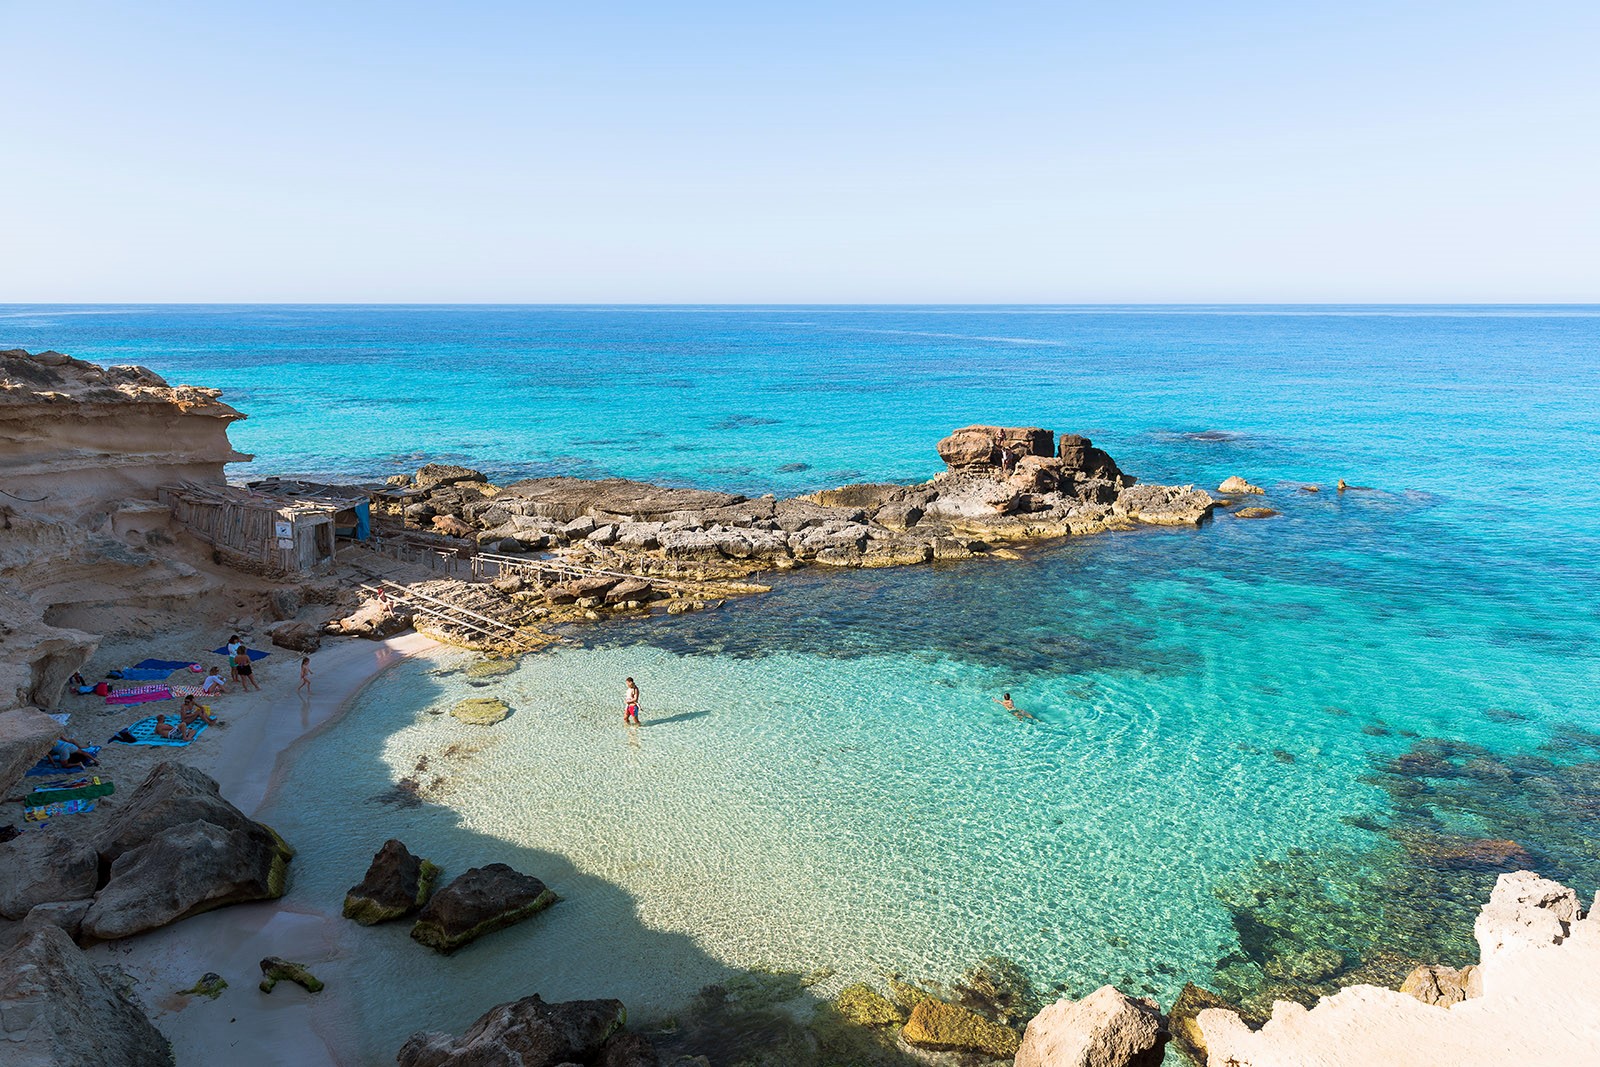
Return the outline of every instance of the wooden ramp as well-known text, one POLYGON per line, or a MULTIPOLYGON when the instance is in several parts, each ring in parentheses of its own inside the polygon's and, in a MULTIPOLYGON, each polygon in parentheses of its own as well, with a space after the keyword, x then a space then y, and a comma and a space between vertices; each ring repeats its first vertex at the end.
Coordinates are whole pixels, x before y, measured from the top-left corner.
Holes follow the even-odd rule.
POLYGON ((508 573, 531 577, 541 580, 552 579, 557 580, 590 577, 600 577, 643 580, 660 587, 694 590, 713 585, 727 591, 755 593, 769 592, 771 587, 730 579, 706 579, 695 581, 581 566, 554 559, 526 559, 497 553, 479 552, 473 559, 473 576, 480 579, 487 577, 483 564, 493 565, 499 574, 508 573))
POLYGON ((427 618, 467 631, 482 640, 515 645, 526 645, 531 648, 538 645, 528 641, 517 627, 441 598, 414 590, 395 582, 379 578, 377 586, 361 583, 360 589, 375 596, 382 590, 392 602, 408 609, 416 616, 427 618))

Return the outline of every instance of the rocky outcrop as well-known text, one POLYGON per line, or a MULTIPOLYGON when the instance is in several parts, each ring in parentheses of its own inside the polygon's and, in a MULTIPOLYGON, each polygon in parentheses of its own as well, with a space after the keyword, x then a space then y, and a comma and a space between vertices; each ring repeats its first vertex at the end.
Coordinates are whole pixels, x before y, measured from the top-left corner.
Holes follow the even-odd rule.
POLYGON ((1266 492, 1261 488, 1238 476, 1231 476, 1223 481, 1217 491, 1226 495, 1243 495, 1247 494, 1260 495, 1266 492))
POLYGON ((227 440, 227 425, 244 416, 218 400, 218 391, 171 385, 138 366, 104 368, 55 353, 0 352, 0 470, 4 470, 6 495, 0 510, 0 710, 23 705, 56 706, 64 682, 95 650, 99 637, 74 626, 74 619, 100 619, 119 601, 145 603, 157 589, 164 598, 196 596, 222 587, 221 581, 197 568, 193 563, 210 552, 177 544, 169 510, 157 501, 157 487, 178 482, 222 484, 224 463, 250 458, 233 451, 227 440))
POLYGON ((1015 1060, 1016 1067, 1160 1067, 1169 1036, 1165 1018, 1151 1000, 1130 998, 1108 984, 1079 1001, 1064 999, 1046 1008, 1028 1024, 1015 1060))
POLYGON ((958 429, 938 443, 937 448, 940 457, 951 471, 960 470, 1000 468, 1003 464, 1002 449, 1010 453, 1011 461, 1004 461, 1005 467, 1024 456, 1055 457, 1055 436, 1053 432, 1038 427, 1016 428, 976 425, 958 429))
POLYGON ((617 1000, 591 1000, 546 1004, 538 994, 495 1006, 474 1021, 459 1038, 435 1031, 414 1034, 402 1047, 397 1058, 398 1067, 556 1067, 565 1064, 590 1064, 602 1057, 609 1042, 625 1023, 624 1006, 617 1000))
POLYGON ((216 782, 201 772, 184 764, 165 762, 156 767, 90 842, 109 875, 82 921, 82 935, 103 940, 125 937, 225 905, 279 897, 284 893, 291 850, 273 830, 250 819, 220 796, 216 782))
POLYGON ((1399 1063, 1447 1067, 1497 1067, 1508 1062, 1558 1064, 1590 1062, 1600 1026, 1600 918, 1584 917, 1574 891, 1527 871, 1501 874, 1474 927, 1482 955, 1475 969, 1425 968, 1407 978, 1403 992, 1366 985, 1349 986, 1310 1009, 1282 1000, 1258 1031, 1231 1011, 1209 1007, 1197 1014, 1210 1062, 1249 1067, 1281 1067, 1313 1063, 1399 1063))
POLYGON ((374 599, 366 601, 351 615, 331 621, 324 628, 326 633, 333 635, 362 637, 373 640, 382 640, 410 629, 413 624, 413 613, 398 605, 386 605, 374 599))
POLYGON ((480 868, 469 869, 433 895, 419 914, 410 937, 444 954, 449 954, 485 934, 513 925, 548 907, 558 899, 538 878, 521 873, 502 863, 492 863, 480 868))
POLYGON ((77 838, 52 827, 24 834, 13 840, 0 845, 0 916, 15 920, 24 918, 37 905, 54 902, 84 901, 94 896, 99 883, 99 858, 95 850, 77 838))
POLYGON ((362 881, 348 892, 343 905, 343 915, 363 925, 371 925, 400 918, 417 910, 427 903, 439 873, 436 865, 411 853, 402 842, 391 838, 379 849, 362 881))
POLYGON ((916 1047, 929 1050, 979 1053, 996 1057, 1010 1057, 1018 1052, 1018 1036, 1014 1030, 986 1018, 970 1009, 928 997, 914 1005, 901 1033, 906 1042, 916 1047))
POLYGON ((1447 1007, 1465 1000, 1477 992, 1473 987, 1473 977, 1477 969, 1471 965, 1458 969, 1441 965, 1428 965, 1415 968, 1400 985, 1400 992, 1414 997, 1423 1003, 1447 1007))
POLYGON ((1201 1011, 1209 1009, 1228 1009, 1232 1006, 1215 994, 1192 983, 1186 983, 1175 1000, 1169 1015, 1168 1026, 1172 1042, 1187 1056, 1191 1063, 1204 1067, 1208 1057, 1204 1036, 1198 1024, 1198 1016, 1201 1011))
POLYGON ((115 1064, 119 1067, 171 1067, 171 1045, 134 1005, 87 959, 65 932, 53 926, 44 925, 24 932, 0 957, 0 1049, 6 1050, 0 1059, 17 1067, 76 1067, 87 1064, 115 1064))
POLYGON ((49 752, 61 732, 60 724, 36 708, 23 708, 0 713, 0 791, 8 790, 23 778, 32 767, 49 752))
POLYGON ((1572 889, 1525 870, 1499 875, 1489 901, 1474 922, 1474 935, 1480 950, 1480 963, 1486 965, 1502 953, 1529 948, 1541 948, 1559 944, 1570 935, 1572 926, 1582 917, 1583 911, 1577 895, 1572 889))
POLYGON ((455 465, 430 463, 419 469, 411 481, 417 488, 426 490, 438 487, 451 486, 462 482, 477 483, 487 483, 488 479, 482 472, 474 469, 455 465))

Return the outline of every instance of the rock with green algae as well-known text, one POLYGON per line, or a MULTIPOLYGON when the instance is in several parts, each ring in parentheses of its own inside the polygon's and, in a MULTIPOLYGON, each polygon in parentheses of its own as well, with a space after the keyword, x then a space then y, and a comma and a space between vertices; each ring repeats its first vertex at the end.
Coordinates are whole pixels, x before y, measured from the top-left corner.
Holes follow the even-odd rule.
POLYGON ((1019 1035, 1010 1028, 989 1020, 969 1009, 929 998, 916 1004, 902 1030, 902 1035, 909 1044, 920 1048, 937 1051, 977 1052, 997 1057, 1014 1057, 1019 1047, 1019 1035))
POLYGON ((1169 1029, 1173 1043, 1194 1064, 1204 1067, 1207 1061, 1207 1053, 1203 1034, 1197 1022, 1199 1012, 1209 1008, 1238 1009, 1217 994, 1191 983, 1185 983, 1169 1013, 1169 1029))
POLYGON ((517 661, 513 659, 484 659, 469 664, 464 668, 464 673, 467 678, 473 680, 483 680, 499 676, 514 671, 517 667, 517 661))
POLYGON ((260 961, 260 966, 264 976, 259 987, 263 993, 270 993, 279 981, 291 981, 297 983, 311 993, 321 992, 325 985, 313 975, 303 965, 275 957, 269 957, 260 961))
POLYGON ((888 982, 891 1000, 903 1011, 908 1014, 921 1002, 940 999, 934 993, 896 977, 889 977, 888 982))
POLYGON ((466 724, 477 725, 492 725, 500 722, 507 718, 510 712, 509 706, 503 701, 497 698, 468 698, 460 701, 450 710, 450 715, 466 724))
POLYGON ((469 869, 432 896, 419 914, 410 934, 413 939, 443 954, 449 954, 481 936, 517 923, 547 908, 559 898, 537 878, 521 873, 502 863, 492 863, 480 868, 469 869))
POLYGON ((848 1021, 865 1026, 901 1025, 907 1017, 894 1003, 880 993, 864 983, 854 983, 843 988, 835 999, 834 1006, 838 1013, 848 1021))
POLYGON ((1028 975, 1015 961, 1002 957, 987 957, 971 968, 953 984, 954 1000, 963 1006, 1008 1025, 1023 1025, 1041 1010, 1043 1005, 1028 975))
POLYGON ((203 996, 215 1000, 228 986, 227 981, 219 975, 213 972, 208 972, 201 976, 194 986, 188 989, 178 991, 179 995, 203 996))
POLYGON ((423 907, 431 895, 440 870, 435 864, 414 855, 397 839, 389 839, 375 856, 363 880, 348 892, 343 905, 343 915, 363 925, 371 925, 400 918, 423 907))

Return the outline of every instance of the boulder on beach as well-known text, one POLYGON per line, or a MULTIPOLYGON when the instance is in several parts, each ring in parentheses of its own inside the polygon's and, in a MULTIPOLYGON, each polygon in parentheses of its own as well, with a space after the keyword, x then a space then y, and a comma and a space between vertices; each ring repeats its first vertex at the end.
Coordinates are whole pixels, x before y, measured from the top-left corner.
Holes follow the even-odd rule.
POLYGON ((83 920, 82 934, 103 940, 124 937, 225 905, 281 897, 286 886, 287 865, 294 852, 269 826, 251 820, 221 796, 216 781, 191 766, 170 761, 159 764, 90 841, 109 877, 83 920))
POLYGON ((537 878, 517 871, 503 863, 492 863, 483 867, 469 869, 433 895, 419 914, 410 934, 413 939, 444 954, 449 954, 483 935, 515 924, 547 908, 559 898, 537 878))
POLYGON ((1415 968, 1400 985, 1399 991, 1414 997, 1424 1003, 1446 1007, 1470 998, 1474 993, 1472 980, 1477 967, 1470 965, 1460 969, 1440 965, 1427 965, 1415 968))
POLYGON ((1265 491, 1261 488, 1252 484, 1241 476, 1231 476, 1223 481, 1218 488, 1218 492, 1229 495, 1238 495, 1247 494, 1262 495, 1265 491))
POLYGON ((477 1019, 458 1038, 441 1032, 414 1033, 397 1054, 398 1067, 555 1067, 564 1064, 593 1063, 625 1023, 625 1009, 619 1000, 588 1000, 546 1004, 538 994, 494 1006, 477 1019))
POLYGON ((455 704, 450 711, 450 715, 463 723, 471 725, 491 725, 501 722, 510 715, 509 705, 497 698, 466 698, 455 704))
POLYGON ((412 627, 413 619, 411 612, 398 605, 387 606, 374 599, 364 603, 351 615, 329 622, 325 628, 326 632, 337 635, 356 636, 379 640, 398 634, 412 627))
POLYGON ((89 900, 96 892, 99 876, 99 856, 93 848, 78 838, 52 827, 22 834, 15 839, 0 845, 0 917, 16 920, 24 918, 35 906, 46 903, 89 900))
POLYGON ((173 1061, 170 1043, 100 969, 94 966, 66 933, 53 926, 45 925, 23 932, 0 956, 0 1047, 7 1050, 4 1062, 22 1067, 61 1067, 91 1064, 125 1067, 169 1067, 173 1061))
POLYGON ((62 727, 54 719, 35 708, 24 708, 0 713, 0 790, 8 789, 23 778, 28 770, 47 754, 61 733, 62 727))
POLYGON ((310 993, 320 992, 325 984, 315 977, 304 965, 275 957, 268 957, 260 960, 260 968, 263 974, 259 987, 263 993, 270 993, 280 981, 288 981, 300 985, 310 993))
POLYGON ((1131 998, 1107 984, 1081 1000, 1062 999, 1042 1011, 1028 1024, 1015 1060, 1015 1067, 1159 1067, 1164 1058, 1164 1047, 1169 1038, 1165 1017, 1151 1000, 1131 998))
POLYGON ((1019 1046, 1016 1032, 969 1009, 928 997, 915 1004, 902 1030, 902 1036, 911 1045, 932 1051, 976 1052, 996 1057, 1009 1057, 1016 1054, 1019 1046))
POLYGON ((343 907, 343 915, 363 925, 372 925, 400 918, 419 909, 427 903, 439 873, 436 865, 411 853, 400 840, 391 839, 385 842, 373 859, 362 881, 348 891, 343 907))
POLYGON ((308 622, 287 622, 271 628, 270 641, 275 646, 305 653, 317 652, 321 646, 321 632, 315 624, 308 622))

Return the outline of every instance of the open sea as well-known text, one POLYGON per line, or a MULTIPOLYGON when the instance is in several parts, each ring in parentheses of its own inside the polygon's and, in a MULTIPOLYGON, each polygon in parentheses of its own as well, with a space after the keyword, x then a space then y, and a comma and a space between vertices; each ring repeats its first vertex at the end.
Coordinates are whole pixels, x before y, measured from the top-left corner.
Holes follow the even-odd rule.
POLYGON ((1259 1006, 1361 980, 1396 982, 1414 962, 1471 962, 1471 919, 1499 871, 1527 865, 1594 895, 1600 869, 1600 307, 0 307, 0 345, 152 367, 173 382, 214 386, 250 417, 231 436, 259 459, 230 473, 377 478, 435 460, 470 463, 500 482, 533 475, 625 476, 742 492, 792 494, 856 480, 920 481, 940 470, 935 441, 969 422, 1035 426, 1085 434, 1143 480, 1215 486, 1232 474, 1262 485, 1281 518, 1109 535, 1028 550, 1024 559, 869 572, 800 571, 714 613, 592 627, 496 679, 472 679, 451 659, 400 666, 369 687, 346 718, 300 752, 266 817, 299 849, 289 902, 333 910, 390 835, 453 872, 497 859, 541 876, 564 898, 548 913, 442 960, 407 941, 404 925, 343 931, 339 950, 352 961, 362 1054, 385 1060, 415 1028, 459 1029, 491 1004, 523 995, 621 997, 639 1020, 671 1015, 708 982, 739 990, 784 971, 805 974, 820 996, 862 977, 950 983, 990 956, 1015 961, 1045 999, 1110 983, 1169 1002, 1187 980, 1259 1006), (502 695, 514 712, 501 726, 474 729, 433 713, 467 695, 502 695), (644 689, 644 728, 620 725, 623 676, 644 689), (1019 723, 992 702, 1005 689, 1038 720, 1019 723), (430 799, 417 806, 392 787, 410 776, 430 799))

